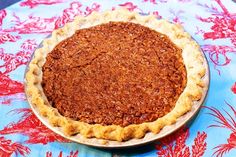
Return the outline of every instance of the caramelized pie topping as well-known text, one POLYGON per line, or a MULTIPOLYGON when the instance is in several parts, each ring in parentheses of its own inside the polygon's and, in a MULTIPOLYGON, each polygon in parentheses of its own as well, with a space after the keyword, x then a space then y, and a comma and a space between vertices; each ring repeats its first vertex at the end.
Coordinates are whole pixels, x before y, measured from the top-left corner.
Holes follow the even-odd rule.
POLYGON ((78 30, 75 34, 58 44, 48 55, 45 63, 43 67, 43 80, 42 84, 44 92, 49 102, 63 115, 70 118, 91 124, 114 125, 126 126, 132 124, 139 124, 153 121, 165 115, 171 111, 175 105, 180 95, 183 91, 186 85, 186 71, 182 57, 182 50, 177 47, 167 36, 142 25, 128 22, 112 22, 78 30))

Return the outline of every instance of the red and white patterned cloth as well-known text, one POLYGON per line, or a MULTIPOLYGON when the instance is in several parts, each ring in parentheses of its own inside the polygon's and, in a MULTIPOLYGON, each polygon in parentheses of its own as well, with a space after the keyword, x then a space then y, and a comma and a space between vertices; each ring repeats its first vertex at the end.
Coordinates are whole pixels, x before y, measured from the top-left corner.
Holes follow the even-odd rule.
POLYGON ((200 45, 206 56, 210 66, 211 80, 208 96, 201 111, 193 122, 187 125, 175 133, 161 140, 140 148, 135 148, 124 151, 115 151, 116 154, 123 156, 149 156, 172 157, 203 157, 214 156, 219 157, 223 156, 236 157, 236 9, 236 2, 229 0, 148 0, 105 0, 101 1, 97 0, 22 0, 22 1, 0 11, 0 157, 22 156, 37 157, 53 157, 112 156, 113 151, 98 149, 93 148, 70 142, 55 134, 44 126, 34 115, 29 107, 24 94, 23 78, 26 65, 30 59, 32 54, 42 40, 54 30, 73 20, 76 15, 86 16, 95 11, 101 11, 109 9, 114 9, 118 7, 125 7, 132 11, 136 11, 145 14, 153 14, 158 18, 164 18, 175 23, 180 23, 193 37, 200 45))

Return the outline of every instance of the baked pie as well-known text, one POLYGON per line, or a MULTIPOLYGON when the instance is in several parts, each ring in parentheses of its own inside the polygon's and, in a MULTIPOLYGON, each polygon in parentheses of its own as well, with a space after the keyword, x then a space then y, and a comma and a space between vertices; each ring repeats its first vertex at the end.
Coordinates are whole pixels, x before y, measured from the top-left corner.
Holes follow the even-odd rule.
POLYGON ((62 128, 65 135, 70 136, 78 133, 88 138, 94 137, 99 139, 103 139, 119 141, 125 141, 134 138, 141 138, 148 132, 158 133, 164 126, 173 124, 181 116, 190 110, 194 101, 201 99, 205 85, 202 79, 206 71, 202 54, 198 45, 182 27, 177 24, 173 24, 164 20, 158 20, 152 15, 144 16, 122 9, 100 13, 94 13, 86 17, 76 17, 74 21, 65 25, 64 27, 53 31, 51 36, 43 41, 42 47, 37 49, 26 73, 26 93, 30 98, 31 103, 36 106, 42 116, 46 117, 53 126, 58 126, 62 128))

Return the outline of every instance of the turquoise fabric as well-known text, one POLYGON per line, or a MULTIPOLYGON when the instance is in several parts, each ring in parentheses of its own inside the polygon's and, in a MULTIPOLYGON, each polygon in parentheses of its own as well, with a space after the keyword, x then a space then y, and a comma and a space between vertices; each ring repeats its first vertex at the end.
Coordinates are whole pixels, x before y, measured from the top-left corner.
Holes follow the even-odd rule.
POLYGON ((139 0, 135 1, 119 0, 82 0, 78 1, 60 0, 51 0, 47 1, 41 0, 23 0, 0 11, 0 157, 16 156, 39 157, 47 156, 48 157, 66 156, 83 157, 108 157, 113 155, 124 156, 135 156, 146 157, 150 156, 171 157, 202 157, 217 156, 232 157, 236 156, 236 114, 234 110, 236 106, 236 13, 236 3, 229 0, 217 0, 213 1, 197 0, 139 0), (33 116, 30 110, 24 94, 23 87, 24 70, 29 59, 34 50, 42 40, 50 34, 52 30, 59 27, 72 20, 75 15, 89 15, 93 10, 102 11, 115 8, 121 6, 145 14, 153 13, 159 18, 163 18, 182 25, 200 45, 206 56, 210 67, 210 83, 209 92, 205 102, 204 106, 194 120, 183 129, 165 139, 137 148, 130 148, 119 150, 109 150, 94 148, 71 142, 66 142, 62 138, 55 136, 43 126, 33 116))

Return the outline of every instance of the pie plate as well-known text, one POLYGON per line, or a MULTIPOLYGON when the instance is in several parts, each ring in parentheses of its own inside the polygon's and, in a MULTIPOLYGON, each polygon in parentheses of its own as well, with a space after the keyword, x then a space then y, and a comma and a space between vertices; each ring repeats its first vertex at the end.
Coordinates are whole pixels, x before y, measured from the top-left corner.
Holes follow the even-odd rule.
MULTIPOLYGON (((203 89, 203 93, 201 99, 192 103, 194 103, 190 111, 185 114, 177 119, 176 123, 169 125, 165 126, 159 133, 155 134, 150 132, 146 133, 144 137, 140 139, 129 139, 131 140, 121 142, 108 140, 93 138, 86 138, 80 134, 77 134, 73 136, 66 136, 63 132, 62 128, 60 127, 56 127, 50 124, 48 120, 40 114, 39 110, 36 105, 32 104, 31 101, 31 96, 26 93, 26 96, 31 108, 34 113, 40 120, 40 121, 50 129, 56 133, 64 137, 65 138, 78 143, 91 146, 103 148, 122 148, 143 145, 154 141, 165 137, 177 130, 183 126, 193 118, 198 112, 206 97, 209 85, 209 67, 205 56, 203 52, 201 51, 203 58, 203 63, 206 70, 205 76, 201 78, 205 85, 203 89)), ((26 77, 26 73, 27 73, 29 69, 29 65, 27 65, 25 72, 24 82, 25 92, 27 88, 26 77)), ((41 43, 38 48, 42 47, 42 43, 41 43)), ((31 61, 34 55, 33 53, 32 56, 31 61)))

